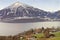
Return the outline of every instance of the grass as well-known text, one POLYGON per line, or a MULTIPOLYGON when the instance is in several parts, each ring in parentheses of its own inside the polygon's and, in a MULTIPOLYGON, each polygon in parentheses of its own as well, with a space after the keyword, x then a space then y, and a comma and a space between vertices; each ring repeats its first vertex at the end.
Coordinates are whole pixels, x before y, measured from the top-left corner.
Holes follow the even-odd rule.
POLYGON ((56 32, 54 33, 56 37, 60 37, 60 32, 56 32))
POLYGON ((55 37, 54 38, 50 38, 47 40, 60 40, 60 37, 55 37))
POLYGON ((43 37, 43 33, 37 34, 32 35, 37 37, 37 39, 42 40, 60 40, 60 32, 55 32, 52 34, 55 34, 55 37, 51 38, 40 38, 43 37))
POLYGON ((55 32, 54 35, 55 33, 55 37, 53 38, 49 38, 49 40, 60 40, 60 32, 55 32))
POLYGON ((43 33, 38 33, 40 34, 33 34, 33 36, 37 36, 35 37, 39 38, 43 37, 43 33))

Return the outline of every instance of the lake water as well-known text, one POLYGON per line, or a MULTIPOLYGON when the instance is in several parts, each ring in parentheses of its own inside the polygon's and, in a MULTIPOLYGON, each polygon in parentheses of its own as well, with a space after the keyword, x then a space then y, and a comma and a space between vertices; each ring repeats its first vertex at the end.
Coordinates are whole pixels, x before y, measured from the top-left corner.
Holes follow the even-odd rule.
POLYGON ((60 26, 60 22, 35 22, 33 23, 0 23, 0 35, 3 35, 1 36, 5 35, 6 36, 11 35, 15 35, 22 32, 26 31, 32 28, 37 28, 46 27, 44 28, 49 27, 54 27, 52 26, 56 27, 60 26))

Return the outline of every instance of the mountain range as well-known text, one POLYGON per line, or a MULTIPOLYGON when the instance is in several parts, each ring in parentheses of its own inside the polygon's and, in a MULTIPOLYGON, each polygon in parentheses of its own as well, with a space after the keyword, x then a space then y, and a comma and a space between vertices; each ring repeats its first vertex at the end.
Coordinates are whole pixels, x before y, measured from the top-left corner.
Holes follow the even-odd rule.
POLYGON ((1 10, 0 11, 0 22, 3 22, 14 23, 27 22, 37 22, 50 21, 60 21, 60 10, 55 12, 48 12, 41 9, 36 8, 22 3, 18 2, 17 2, 13 4, 12 5, 5 8, 1 10))

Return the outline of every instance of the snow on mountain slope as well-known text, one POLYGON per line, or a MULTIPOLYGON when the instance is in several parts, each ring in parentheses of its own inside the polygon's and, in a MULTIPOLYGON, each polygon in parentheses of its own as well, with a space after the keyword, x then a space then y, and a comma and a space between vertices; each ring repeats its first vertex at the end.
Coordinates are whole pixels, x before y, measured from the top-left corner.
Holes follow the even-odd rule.
POLYGON ((36 21, 40 20, 39 21, 43 20, 47 21, 47 20, 51 21, 49 20, 56 20, 56 13, 47 12, 43 10, 36 8, 33 7, 25 4, 23 3, 17 2, 13 4, 4 9, 0 10, 0 20, 5 21, 12 21, 16 22, 13 20, 17 20, 22 21, 19 19, 27 19, 25 20, 30 19, 35 19, 35 21, 36 21))

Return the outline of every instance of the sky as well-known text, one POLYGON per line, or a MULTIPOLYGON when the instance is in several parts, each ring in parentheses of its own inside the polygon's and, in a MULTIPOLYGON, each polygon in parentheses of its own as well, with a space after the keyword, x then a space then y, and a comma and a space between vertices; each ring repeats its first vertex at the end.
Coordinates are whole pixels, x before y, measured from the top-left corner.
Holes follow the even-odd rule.
POLYGON ((42 9, 43 10, 52 12, 60 10, 60 0, 0 0, 0 10, 7 7, 16 2, 19 1, 19 2, 27 4, 36 8, 42 9))

